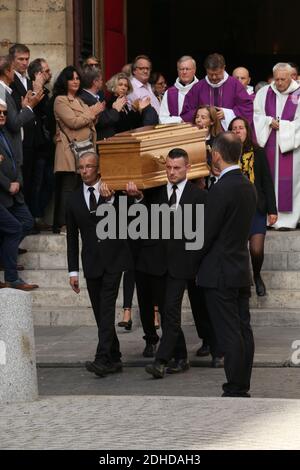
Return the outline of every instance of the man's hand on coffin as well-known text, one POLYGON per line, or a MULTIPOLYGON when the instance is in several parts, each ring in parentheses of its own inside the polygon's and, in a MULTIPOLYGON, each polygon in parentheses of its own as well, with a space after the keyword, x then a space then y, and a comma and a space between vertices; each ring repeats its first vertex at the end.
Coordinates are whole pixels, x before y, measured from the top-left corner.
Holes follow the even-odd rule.
POLYGON ((99 192, 102 198, 106 200, 107 201, 111 199, 114 196, 115 192, 109 188, 107 184, 105 182, 101 182, 100 184, 99 182, 99 192))
POLYGON ((142 191, 139 190, 134 182, 128 182, 126 186, 126 191, 127 195, 139 200, 143 199, 144 196, 142 191))

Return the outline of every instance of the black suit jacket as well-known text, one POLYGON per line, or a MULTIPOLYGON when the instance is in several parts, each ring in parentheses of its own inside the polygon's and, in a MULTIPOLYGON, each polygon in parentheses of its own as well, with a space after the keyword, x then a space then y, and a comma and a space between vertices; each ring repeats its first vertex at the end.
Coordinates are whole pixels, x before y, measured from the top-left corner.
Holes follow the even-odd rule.
POLYGON ((208 193, 205 215, 205 239, 203 248, 201 252, 201 262, 198 274, 198 285, 205 287, 217 288, 222 277, 226 286, 235 288, 251 286, 249 263, 248 240, 251 225, 256 209, 256 191, 254 185, 243 175, 239 169, 228 171, 208 193))
MULTIPOLYGON (((167 272, 173 277, 179 279, 185 279, 194 278, 197 272, 199 260, 199 250, 186 250, 185 244, 188 240, 184 236, 184 230, 182 239, 174 239, 164 240, 161 238, 157 240, 153 239, 144 240, 142 241, 137 263, 137 270, 150 274, 160 276, 167 272)), ((207 194, 189 181, 187 181, 179 202, 183 212, 184 210, 184 204, 190 204, 193 208, 193 229, 195 229, 196 218, 195 217, 195 210, 196 204, 205 204, 207 194)), ((151 190, 145 193, 145 203, 149 209, 152 204, 168 204, 167 185, 151 190)))
MULTIPOLYGON (((11 95, 15 102, 18 111, 22 110, 22 99, 26 94, 28 90, 32 90, 32 82, 27 78, 27 91, 20 80, 16 74, 14 76, 14 80, 10 86, 13 91, 11 95)), ((35 130, 36 125, 35 114, 33 119, 23 124, 23 128, 24 132, 23 147, 30 148, 34 146, 35 130)))
MULTIPOLYGON (((127 240, 109 240, 99 241, 96 234, 96 226, 100 218, 90 214, 84 198, 83 189, 83 184, 76 191, 72 193, 68 201, 66 212, 67 234, 67 246, 68 266, 69 272, 74 271, 79 271, 79 231, 82 239, 82 249, 81 254, 84 276, 88 279, 95 279, 101 276, 105 270, 112 273, 125 271, 133 268, 133 263, 131 254, 127 240)), ((100 197, 98 205, 106 203, 100 197)), ((117 212, 117 195, 114 205, 117 212)))
POLYGON ((268 162, 264 149, 260 147, 254 147, 254 171, 255 179, 254 181, 257 192, 257 209, 263 214, 277 214, 276 198, 275 195, 274 186, 268 162))
POLYGON ((12 140, 13 140, 16 150, 18 154, 22 155, 22 147, 21 128, 25 126, 28 122, 34 121, 35 116, 34 112, 27 107, 22 108, 19 111, 17 108, 16 102, 7 90, 5 90, 5 94, 7 106, 7 113, 6 127, 10 134, 12 140))
POLYGON ((23 194, 21 190, 15 195, 11 195, 9 191, 10 185, 13 182, 18 182, 22 187, 22 174, 20 166, 21 164, 21 159, 17 155, 13 142, 10 138, 8 132, 4 129, 2 129, 7 141, 9 141, 10 147, 12 151, 12 155, 14 162, 14 164, 0 138, 0 204, 7 208, 11 207, 16 202, 21 204, 24 203, 24 199, 23 194))

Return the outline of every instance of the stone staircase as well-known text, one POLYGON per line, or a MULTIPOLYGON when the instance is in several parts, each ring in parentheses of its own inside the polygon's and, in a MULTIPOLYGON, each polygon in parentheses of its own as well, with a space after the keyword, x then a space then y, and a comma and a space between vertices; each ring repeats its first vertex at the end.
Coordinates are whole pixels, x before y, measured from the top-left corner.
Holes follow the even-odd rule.
MULTIPOLYGON (((23 279, 30 282, 39 284, 40 288, 31 293, 33 303, 34 321, 36 325, 94 325, 94 319, 84 280, 81 275, 80 282, 81 292, 77 296, 69 287, 67 270, 66 253, 66 234, 44 234, 27 237, 21 246, 27 248, 29 252, 19 257, 19 261, 26 267, 25 271, 21 273, 23 279)), ((251 300, 252 324, 259 326, 265 325, 280 326, 300 326, 300 231, 284 232, 268 231, 266 236, 264 271, 263 276, 269 294, 265 297, 256 297, 254 290, 251 300)), ((185 295, 183 303, 183 324, 189 324, 193 323, 188 297, 185 295)), ((134 296, 133 320, 136 325, 140 324, 136 299, 134 296)), ((117 304, 117 322, 122 310, 122 289, 120 288, 117 304)), ((2 281, 2 272, 0 277, 2 281)))

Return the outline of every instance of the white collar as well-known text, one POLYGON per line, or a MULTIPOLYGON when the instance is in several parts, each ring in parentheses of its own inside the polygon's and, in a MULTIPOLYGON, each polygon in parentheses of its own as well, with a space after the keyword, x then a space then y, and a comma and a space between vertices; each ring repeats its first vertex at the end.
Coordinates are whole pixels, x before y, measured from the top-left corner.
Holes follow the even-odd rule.
POLYGON ((24 75, 20 74, 19 72, 15 71, 15 73, 19 79, 23 82, 25 80, 27 80, 26 74, 24 75))
POLYGON ((8 91, 9 94, 13 93, 12 92, 12 90, 4 81, 0 80, 0 84, 4 87, 6 91, 8 91))
POLYGON ((145 87, 145 88, 149 88, 149 85, 151 89, 151 87, 148 81, 146 84, 144 84, 137 79, 133 76, 131 79, 131 82, 134 82, 135 85, 140 88, 145 87))
POLYGON ((193 81, 190 83, 186 85, 182 85, 184 84, 180 83, 179 78, 177 78, 174 85, 178 90, 183 92, 187 92, 199 81, 197 77, 195 76, 194 75, 193 81))
POLYGON ((207 76, 206 74, 205 78, 206 82, 213 88, 218 88, 222 86, 227 80, 229 77, 228 73, 224 70, 224 76, 222 80, 216 84, 210 82, 210 81, 207 76))
POLYGON ((89 90, 84 88, 83 90, 88 93, 92 95, 92 96, 97 99, 100 97, 98 95, 93 93, 93 92, 89 90))
POLYGON ((224 175, 230 171, 238 169, 240 170, 240 166, 236 164, 232 165, 223 169, 218 178, 219 179, 221 179, 224 175))
POLYGON ((187 179, 184 180, 178 183, 171 183, 168 181, 167 185, 169 190, 172 190, 173 188, 173 184, 176 184, 177 188, 180 192, 182 192, 187 182, 187 179))
POLYGON ((94 188, 96 192, 99 192, 99 184, 101 184, 100 178, 93 186, 88 185, 85 183, 83 183, 84 191, 87 193, 89 193, 89 188, 92 187, 94 188))
POLYGON ((292 93, 298 89, 299 89, 300 85, 300 84, 296 82, 298 81, 292 80, 291 83, 287 89, 286 91, 281 92, 277 90, 274 80, 270 85, 274 92, 278 95, 287 95, 291 93, 292 93))

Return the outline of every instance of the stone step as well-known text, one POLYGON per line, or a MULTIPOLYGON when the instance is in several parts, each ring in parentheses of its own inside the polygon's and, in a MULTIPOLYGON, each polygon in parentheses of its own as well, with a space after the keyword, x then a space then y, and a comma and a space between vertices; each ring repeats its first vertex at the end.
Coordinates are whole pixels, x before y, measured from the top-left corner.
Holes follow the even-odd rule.
MULTIPOLYGON (((86 307, 90 305, 90 303, 87 292, 87 289, 81 286, 81 290, 80 294, 74 294, 70 287, 61 288, 40 288, 31 292, 34 306, 59 306, 70 307, 75 306, 82 307, 86 307)), ((268 294, 264 297, 257 297, 254 293, 249 301, 252 308, 300 308, 300 290, 295 290, 287 289, 283 290, 273 289, 268 289, 268 294)), ((121 306, 123 301, 122 290, 120 289, 116 305, 121 306)), ((183 308, 189 307, 189 301, 186 292, 183 299, 183 308)), ((133 305, 137 305, 135 299, 133 305)))
MULTIPOLYGON (((31 252, 52 252, 61 253, 66 251, 66 234, 54 234, 47 232, 37 235, 32 235, 25 238, 21 246, 27 249, 31 252)), ((300 252, 300 234, 299 230, 294 230, 296 231, 287 232, 267 231, 265 243, 265 253, 294 252, 300 252)))
POLYGON ((52 252, 61 253, 66 252, 67 247, 66 240, 66 233, 58 234, 54 234, 47 232, 37 235, 31 235, 26 237, 22 242, 21 247, 26 249, 30 252, 52 252))
MULTIPOLYGON (((47 306, 39 307, 33 306, 34 325, 39 326, 93 326, 95 323, 92 308, 73 306, 74 307, 47 306)), ((251 322, 253 326, 281 326, 300 327, 300 309, 283 309, 275 308, 271 309, 264 308, 260 309, 251 309, 251 322)), ((182 324, 186 325, 190 325, 194 324, 192 313, 189 307, 185 307, 182 311, 182 324)), ((138 308, 134 307, 132 310, 133 328, 141 326, 140 318, 138 308)), ((122 308, 117 306, 116 313, 116 325, 122 318, 122 308)))
MULTIPOLYGON (((26 282, 35 283, 44 288, 62 287, 69 288, 69 279, 67 269, 26 269, 19 274, 26 282)), ((278 289, 283 290, 287 289, 292 290, 300 290, 300 272, 296 271, 263 271, 262 276, 266 285, 267 289, 278 289)), ((85 286, 85 281, 82 271, 80 273, 80 285, 85 286)), ((0 272, 0 281, 3 281, 3 272, 0 272)))

